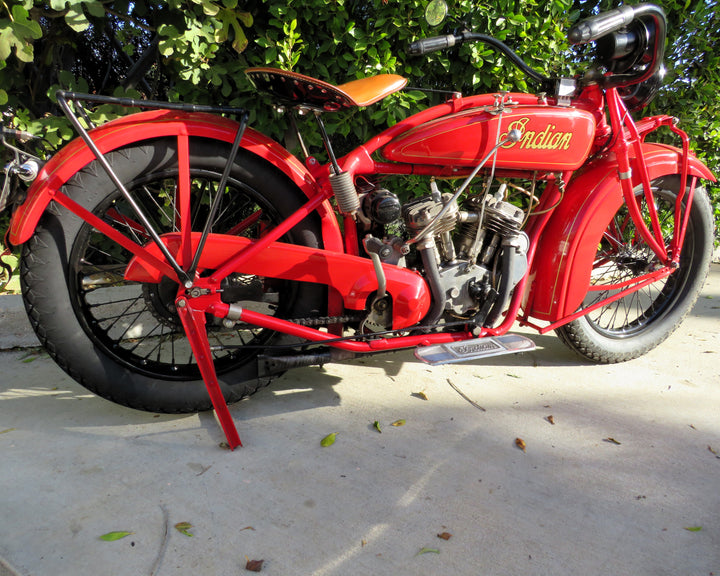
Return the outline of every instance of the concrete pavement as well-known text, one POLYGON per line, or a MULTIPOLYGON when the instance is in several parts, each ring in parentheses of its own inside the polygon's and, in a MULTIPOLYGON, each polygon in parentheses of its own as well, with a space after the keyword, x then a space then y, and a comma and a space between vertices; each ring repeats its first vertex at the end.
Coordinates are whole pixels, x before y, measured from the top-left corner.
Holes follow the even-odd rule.
MULTIPOLYGON (((417 362, 410 351, 290 372, 251 398, 230 408, 245 446, 231 453, 219 447, 223 435, 212 414, 169 416, 132 411, 93 396, 64 374, 44 353, 26 348, 1 351, 0 393, 0 556, 21 575, 224 575, 245 573, 246 559, 264 560, 261 572, 270 575, 584 575, 720 575, 720 265, 716 265, 691 316, 669 340, 643 358, 616 366, 593 365, 580 360, 554 337, 529 334, 539 347, 533 352, 472 363, 430 368, 417 362), (98 537, 115 530, 133 534, 110 543, 98 537), (336 431, 336 444, 323 449, 319 440, 336 431), (191 523, 190 538, 173 527, 180 522, 191 523)), ((9 304, 0 302, 0 334, 21 333, 20 320, 8 320, 9 304)))

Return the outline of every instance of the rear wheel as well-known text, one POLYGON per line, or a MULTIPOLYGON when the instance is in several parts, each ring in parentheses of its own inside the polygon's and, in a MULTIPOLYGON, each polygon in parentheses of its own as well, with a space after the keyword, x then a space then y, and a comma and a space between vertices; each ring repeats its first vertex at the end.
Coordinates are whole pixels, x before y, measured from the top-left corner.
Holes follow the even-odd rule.
MULTIPOLYGON (((707 275, 711 258, 713 238, 712 209, 704 188, 697 187, 694 195, 685 239, 678 269, 668 276, 603 306, 556 330, 561 340, 578 353, 596 362, 615 363, 632 359, 644 354, 662 342, 677 328, 696 301, 707 275)), ((586 308, 619 292, 618 285, 649 273, 661 265, 654 253, 642 239, 629 215, 626 205, 622 205, 609 224, 598 247, 591 278, 590 288, 582 307, 586 308)), ((668 248, 674 225, 674 209, 681 178, 673 176, 659 179, 652 183, 656 209, 668 248)), ((647 217, 648 211, 645 198, 637 193, 642 214, 647 217)))
MULTIPOLYGON (((21 271, 23 293, 30 319, 41 341, 62 368, 83 385, 104 398, 135 408, 161 412, 189 412, 211 408, 211 403, 174 304, 179 284, 167 277, 157 284, 125 281, 124 272, 133 255, 64 208, 52 204, 33 237, 24 247, 21 271)), ((227 152, 225 144, 200 139, 190 143, 191 213, 192 231, 202 230, 213 198, 220 192, 223 200, 212 225, 212 232, 256 238, 294 212, 303 203, 303 194, 272 166, 241 150, 224 191, 217 191, 227 152)), ((178 157, 175 139, 163 139, 118 150, 106 157, 159 234, 176 231, 181 220, 177 201, 178 179, 178 157)), ((216 319, 208 317, 207 331, 218 376, 226 401, 233 402, 256 391, 268 379, 258 379, 256 356, 266 345, 280 341, 278 333, 242 324, 228 330, 216 319)), ((223 300, 266 314, 284 318, 303 318, 321 313, 325 290, 317 285, 234 274, 223 283, 223 300)), ((128 202, 119 192, 95 161, 72 178, 64 188, 64 193, 140 245, 151 239, 128 202)), ((321 246, 319 221, 308 217, 285 236, 282 241, 313 247, 321 246)))

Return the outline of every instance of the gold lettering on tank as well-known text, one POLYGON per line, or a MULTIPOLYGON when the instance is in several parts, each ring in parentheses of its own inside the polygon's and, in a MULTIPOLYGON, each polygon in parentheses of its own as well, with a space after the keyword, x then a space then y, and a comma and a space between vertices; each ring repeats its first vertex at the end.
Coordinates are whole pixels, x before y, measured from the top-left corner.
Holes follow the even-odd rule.
POLYGON ((554 124, 548 123, 544 129, 540 131, 526 129, 531 118, 525 117, 513 121, 508 125, 507 130, 500 138, 504 139, 511 130, 516 129, 520 131, 522 135, 519 141, 515 142, 509 142, 502 147, 508 149, 516 146, 522 149, 531 150, 568 150, 573 136, 572 132, 557 131, 554 124))

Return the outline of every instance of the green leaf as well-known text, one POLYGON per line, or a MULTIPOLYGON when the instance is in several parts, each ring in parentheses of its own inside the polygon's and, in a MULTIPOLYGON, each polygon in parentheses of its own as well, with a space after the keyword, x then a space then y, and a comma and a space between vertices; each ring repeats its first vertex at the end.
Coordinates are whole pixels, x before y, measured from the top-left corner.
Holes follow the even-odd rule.
POLYGON ((416 554, 419 555, 430 553, 438 554, 440 553, 440 549, 427 548, 423 548, 416 554))
POLYGON ((12 50, 12 46, 14 42, 14 36, 9 28, 0 29, 0 60, 5 62, 10 55, 12 50))
POLYGON ((68 10, 65 15, 65 21, 68 26, 76 32, 81 32, 85 30, 89 27, 90 23, 81 8, 78 10, 68 10))
POLYGON ((406 421, 405 419, 400 419, 391 423, 391 426, 397 427, 405 425, 406 421))
POLYGON ((177 28, 173 25, 161 24, 158 28, 158 32, 161 36, 174 37, 179 36, 179 32, 177 28))
POLYGON ((102 3, 97 0, 85 0, 84 4, 90 14, 95 17, 103 17, 105 14, 105 10, 102 3))
POLYGON ((520 25, 526 22, 527 22, 527 20, 523 15, 517 14, 512 14, 508 16, 508 20, 511 24, 516 25, 520 25))
POLYGON ((18 5, 13 7, 12 11, 13 15, 13 23, 15 26, 16 30, 20 31, 25 38, 40 39, 42 36, 42 28, 38 22, 30 19, 28 11, 23 7, 18 5))
POLYGON ((197 4, 202 6, 203 13, 210 16, 215 16, 219 12, 220 8, 209 0, 192 0, 194 4, 197 4))
POLYGON ((245 27, 249 27, 253 25, 253 19, 252 15, 248 12, 239 12, 238 11, 237 16, 240 21, 245 27))
POLYGON ((38 22, 29 19, 29 13, 22 5, 15 5, 12 9, 12 17, 8 20, 4 19, 0 20, 0 60, 5 61, 10 55, 14 46, 17 58, 23 62, 32 62, 34 55, 32 41, 42 37, 42 30, 38 22))
POLYGON ((214 40, 219 44, 225 42, 228 38, 228 32, 229 26, 227 22, 223 22, 223 26, 216 28, 214 32, 214 40))
POLYGON ((374 421, 373 426, 379 433, 382 433, 381 427, 379 421, 375 420, 377 421, 374 421))
POLYGON ((124 538, 129 535, 134 534, 134 532, 124 531, 113 531, 100 536, 101 540, 110 542, 111 541, 116 541, 124 538))
POLYGON ((243 29, 237 22, 233 22, 233 28, 235 32, 235 38, 232 44, 233 49, 238 53, 242 53, 248 45, 248 41, 243 29))
POLYGON ((190 528, 192 528, 192 524, 188 522, 182 522, 175 524, 175 529, 182 534, 189 537, 193 537, 193 534, 189 532, 190 528))
POLYGON ((322 447, 328 447, 334 444, 335 442, 337 433, 331 433, 322 439, 320 443, 322 447))
POLYGON ((685 527, 684 529, 691 532, 698 532, 702 530, 702 527, 700 526, 694 526, 690 527, 685 527))

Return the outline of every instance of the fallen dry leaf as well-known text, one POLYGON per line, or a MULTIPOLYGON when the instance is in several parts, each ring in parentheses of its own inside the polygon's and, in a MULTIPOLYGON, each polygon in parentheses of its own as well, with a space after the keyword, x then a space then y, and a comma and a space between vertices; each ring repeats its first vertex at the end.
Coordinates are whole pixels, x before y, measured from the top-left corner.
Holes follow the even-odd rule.
POLYGON ((406 420, 404 419, 400 419, 391 423, 391 426, 397 427, 402 426, 406 424, 406 420))
POLYGON ((104 541, 109 541, 107 542, 115 541, 119 540, 128 536, 134 534, 134 532, 128 531, 113 531, 115 532, 110 532, 100 536, 99 538, 104 541))
POLYGON ((526 452, 526 444, 524 440, 520 438, 516 438, 515 441, 516 446, 522 450, 524 452, 526 452))
POLYGON ((188 522, 181 522, 174 525, 175 529, 182 534, 186 536, 191 537, 194 535, 188 531, 192 528, 192 524, 188 522))
POLYGON ((716 456, 716 458, 720 458, 720 454, 718 454, 718 452, 709 445, 707 447, 710 452, 716 456))
POLYGON ((611 437, 609 437, 603 440, 603 441, 617 445, 621 445, 621 442, 620 442, 615 439, 611 437))
POLYGON ((555 425, 554 417, 552 415, 548 415, 546 418, 546 422, 547 420, 551 425, 555 425))
POLYGON ((437 537, 447 541, 448 540, 450 539, 452 535, 450 533, 446 532, 442 532, 442 533, 437 534, 437 537))
POLYGON ((322 447, 328 447, 334 444, 335 442, 337 433, 331 433, 322 439, 320 443, 322 447))
POLYGON ((424 391, 419 391, 421 392, 415 392, 411 393, 411 396, 419 398, 426 401, 428 400, 428 397, 424 391))
POLYGON ((247 559, 246 565, 245 569, 249 571, 257 572, 261 571, 264 560, 253 560, 247 559))

